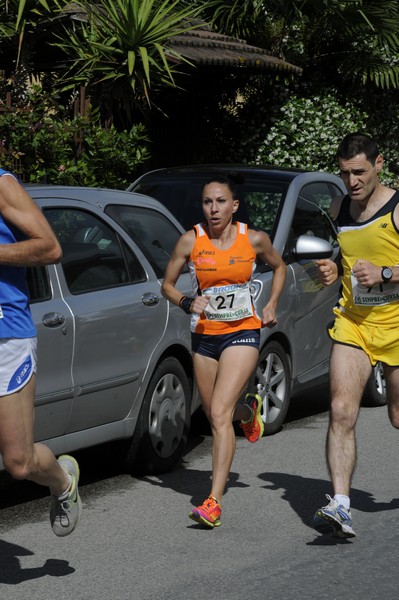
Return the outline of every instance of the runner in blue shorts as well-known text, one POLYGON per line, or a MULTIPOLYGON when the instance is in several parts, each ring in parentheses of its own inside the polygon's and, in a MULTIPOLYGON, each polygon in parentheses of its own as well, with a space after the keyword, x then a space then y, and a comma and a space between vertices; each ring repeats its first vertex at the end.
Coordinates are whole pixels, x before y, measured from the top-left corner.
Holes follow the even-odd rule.
POLYGON ((16 479, 27 479, 50 488, 51 496, 50 520, 54 534, 64 536, 72 532, 78 523, 81 512, 81 503, 78 492, 79 469, 75 459, 65 454, 57 460, 49 448, 43 444, 35 443, 33 438, 36 371, 36 331, 30 311, 25 267, 58 263, 62 255, 60 245, 42 213, 14 176, 0 168, 0 451, 5 469, 16 479))

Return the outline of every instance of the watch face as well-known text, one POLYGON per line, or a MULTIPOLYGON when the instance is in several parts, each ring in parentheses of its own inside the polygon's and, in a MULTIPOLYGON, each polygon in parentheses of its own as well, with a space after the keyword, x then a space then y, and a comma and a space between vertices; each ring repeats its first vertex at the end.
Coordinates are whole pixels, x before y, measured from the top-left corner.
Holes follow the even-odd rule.
POLYGON ((393 274, 391 269, 387 267, 384 267, 382 271, 382 277, 384 280, 388 280, 391 279, 393 274))

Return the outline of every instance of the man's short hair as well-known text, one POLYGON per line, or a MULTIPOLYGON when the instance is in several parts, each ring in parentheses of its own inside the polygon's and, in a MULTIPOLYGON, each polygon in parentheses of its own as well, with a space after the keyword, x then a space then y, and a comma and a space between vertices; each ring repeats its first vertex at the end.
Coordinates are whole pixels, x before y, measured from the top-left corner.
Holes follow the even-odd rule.
POLYGON ((361 132, 354 132, 356 133, 351 133, 345 136, 338 147, 337 154, 337 158, 340 159, 348 160, 360 154, 365 154, 368 161, 374 166, 376 159, 380 153, 376 141, 368 135, 361 132))

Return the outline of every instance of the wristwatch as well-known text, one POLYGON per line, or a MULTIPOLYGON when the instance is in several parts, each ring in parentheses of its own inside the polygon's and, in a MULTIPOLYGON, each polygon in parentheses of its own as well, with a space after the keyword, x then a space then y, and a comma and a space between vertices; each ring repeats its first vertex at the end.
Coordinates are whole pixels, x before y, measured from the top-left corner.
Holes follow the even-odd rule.
POLYGON ((383 266, 381 270, 381 276, 384 283, 389 283, 393 275, 393 272, 391 268, 386 266, 383 266))

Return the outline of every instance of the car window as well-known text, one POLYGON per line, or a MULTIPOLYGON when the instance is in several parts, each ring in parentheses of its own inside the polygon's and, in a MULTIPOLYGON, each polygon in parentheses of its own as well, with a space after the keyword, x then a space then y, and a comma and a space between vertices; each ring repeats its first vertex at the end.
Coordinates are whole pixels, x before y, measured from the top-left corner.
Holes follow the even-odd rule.
POLYGON ((173 250, 181 234, 172 222, 164 215, 157 211, 136 206, 118 205, 108 205, 105 212, 118 223, 128 234, 142 251, 152 266, 158 278, 163 278, 168 263, 173 250))
POLYGON ((300 197, 316 204, 328 213, 333 198, 342 194, 341 190, 333 184, 320 181, 307 184, 303 187, 300 193, 300 197))
POLYGON ((49 281, 48 274, 46 267, 29 267, 26 272, 27 274, 27 283, 29 292, 30 302, 32 304, 38 302, 49 300, 51 297, 51 290, 49 281))
POLYGON ((286 190, 285 186, 277 184, 272 184, 272 182, 253 182, 244 186, 239 190, 240 202, 244 202, 248 217, 243 219, 248 223, 250 227, 263 230, 272 238, 277 220, 277 216, 285 196, 286 190))
POLYGON ((63 253, 61 262, 68 288, 73 295, 146 280, 146 274, 140 263, 133 253, 112 229, 103 221, 96 216, 83 210, 72 208, 44 209, 46 217, 60 241, 63 253))
POLYGON ((307 235, 321 238, 327 241, 332 245, 337 245, 336 234, 333 224, 326 211, 313 202, 306 200, 302 197, 299 197, 292 221, 290 234, 288 244, 291 248, 300 235, 307 235))

